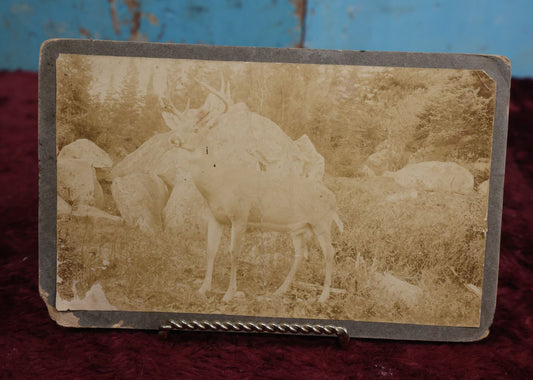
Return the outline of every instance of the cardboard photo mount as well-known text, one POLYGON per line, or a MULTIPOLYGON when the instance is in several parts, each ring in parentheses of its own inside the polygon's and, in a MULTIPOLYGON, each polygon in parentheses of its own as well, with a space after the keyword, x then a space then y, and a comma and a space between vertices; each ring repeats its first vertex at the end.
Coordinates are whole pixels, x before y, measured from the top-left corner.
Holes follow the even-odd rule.
POLYGON ((165 331, 175 329, 279 333, 347 336, 361 338, 465 342, 478 340, 487 336, 493 319, 496 303, 501 223, 510 84, 510 64, 507 58, 497 56, 458 54, 349 51, 208 46, 198 45, 121 42, 86 40, 49 40, 41 48, 39 70, 39 261, 40 292, 52 318, 60 325, 74 327, 150 329, 165 331), (122 57, 240 63, 269 63, 355 67, 469 70, 483 72, 495 83, 494 106, 487 216, 479 317, 479 324, 475 326, 446 325, 382 321, 242 315, 235 313, 172 312, 149 310, 97 310, 79 307, 58 307, 58 285, 62 280, 58 275, 58 192, 57 163, 58 151, 57 140, 58 58, 62 55, 73 55, 103 57, 122 57))

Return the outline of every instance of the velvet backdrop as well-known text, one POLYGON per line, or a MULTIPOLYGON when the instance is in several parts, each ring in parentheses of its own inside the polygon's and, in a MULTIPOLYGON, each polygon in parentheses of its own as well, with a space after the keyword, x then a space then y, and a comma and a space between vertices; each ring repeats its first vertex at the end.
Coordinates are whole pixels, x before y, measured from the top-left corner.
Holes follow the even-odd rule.
POLYGON ((502 233, 498 301, 494 322, 488 339, 475 343, 434 343, 363 340, 353 339, 346 350, 339 349, 334 339, 326 338, 243 335, 211 333, 172 333, 167 340, 160 340, 156 332, 111 330, 68 329, 58 326, 49 317, 38 291, 37 222, 38 194, 37 129, 37 74, 20 72, 0 72, 0 260, 1 266, 0 289, 0 378, 204 378, 209 376, 229 378, 318 378, 333 377, 378 378, 434 377, 443 378, 533 378, 533 201, 533 80, 513 80, 512 90, 502 233))

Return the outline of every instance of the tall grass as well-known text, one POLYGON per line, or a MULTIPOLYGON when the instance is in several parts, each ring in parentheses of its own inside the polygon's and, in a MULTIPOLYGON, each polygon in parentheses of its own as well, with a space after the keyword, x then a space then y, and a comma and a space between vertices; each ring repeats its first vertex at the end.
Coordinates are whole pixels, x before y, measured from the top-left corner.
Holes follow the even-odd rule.
POLYGON ((311 246, 309 260, 302 262, 293 285, 285 295, 277 298, 272 294, 282 283, 292 263, 294 253, 290 238, 285 234, 253 232, 246 235, 238 271, 238 289, 245 294, 227 303, 220 302, 229 280, 228 230, 226 231, 217 258, 213 281, 213 290, 204 297, 196 294, 205 273, 205 236, 168 235, 148 236, 131 227, 90 223, 90 219, 65 216, 58 219, 58 276, 62 279, 57 291, 63 299, 82 298, 95 282, 101 284, 110 303, 120 310, 156 311, 308 318, 399 322, 423 324, 474 326, 479 322, 480 298, 464 287, 465 282, 480 287, 482 283, 484 249, 484 199, 476 194, 464 195, 447 193, 419 192, 417 197, 394 202, 387 201, 387 196, 407 191, 388 178, 331 178, 326 182, 336 191, 339 213, 346 227, 341 235, 333 228, 333 240, 337 255, 332 285, 336 290, 325 305, 317 303, 324 277, 323 257, 316 241, 311 246), (413 304, 395 296, 377 281, 384 272, 421 289, 421 295, 413 304))

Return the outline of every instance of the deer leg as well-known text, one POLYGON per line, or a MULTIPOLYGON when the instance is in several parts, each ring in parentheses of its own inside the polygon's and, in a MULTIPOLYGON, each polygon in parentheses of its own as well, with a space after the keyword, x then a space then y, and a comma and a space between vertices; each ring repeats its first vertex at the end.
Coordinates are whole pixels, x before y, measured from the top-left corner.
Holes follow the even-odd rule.
POLYGON ((302 240, 302 250, 304 259, 307 260, 309 259, 309 248, 308 248, 312 238, 313 238, 313 234, 311 230, 310 229, 306 229, 306 231, 302 240))
POLYGON ((227 291, 224 296, 222 300, 223 302, 227 302, 231 300, 234 296, 237 290, 236 278, 237 272, 237 265, 243 236, 246 230, 246 222, 242 223, 232 222, 231 237, 230 249, 231 261, 230 282, 227 291))
POLYGON ((307 247, 305 239, 306 239, 306 235, 304 231, 304 233, 291 233, 291 237, 294 245, 295 253, 293 264, 288 274, 283 283, 276 291, 274 295, 278 296, 281 295, 287 291, 294 278, 296 272, 302 257, 302 256, 306 256, 307 247))
POLYGON ((316 230, 315 232, 320 245, 324 255, 325 265, 325 278, 322 293, 319 299, 319 303, 323 303, 329 298, 331 282, 332 271, 333 269, 334 249, 331 243, 330 231, 326 229, 319 234, 316 230))
POLYGON ((206 274, 202 285, 198 292, 201 294, 205 294, 206 291, 210 291, 211 287, 213 271, 214 263, 218 249, 222 232, 222 227, 216 220, 213 216, 210 216, 208 224, 207 247, 207 263, 206 274))

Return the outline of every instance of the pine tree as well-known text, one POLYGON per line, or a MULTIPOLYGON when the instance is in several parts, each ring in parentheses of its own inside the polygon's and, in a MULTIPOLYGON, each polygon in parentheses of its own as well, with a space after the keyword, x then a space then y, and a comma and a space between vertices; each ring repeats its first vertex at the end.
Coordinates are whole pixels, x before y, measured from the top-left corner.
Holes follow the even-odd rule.
POLYGON ((122 79, 118 93, 118 98, 115 104, 116 108, 113 117, 113 124, 117 131, 117 136, 125 142, 123 147, 129 152, 133 151, 144 141, 139 134, 139 118, 142 108, 141 99, 139 95, 139 82, 137 65, 133 59, 129 61, 126 73, 122 79))
POLYGON ((139 117, 139 133, 143 141, 151 137, 153 134, 163 132, 168 130, 165 126, 159 102, 159 96, 156 92, 154 86, 154 73, 152 70, 148 81, 145 94, 142 103, 143 105, 141 113, 139 117))
POLYGON ((57 62, 57 139, 58 149, 60 149, 65 145, 79 138, 87 138, 94 141, 97 133, 94 117, 94 99, 89 92, 90 87, 93 79, 90 61, 85 57, 77 55, 66 55, 59 58, 57 62))

